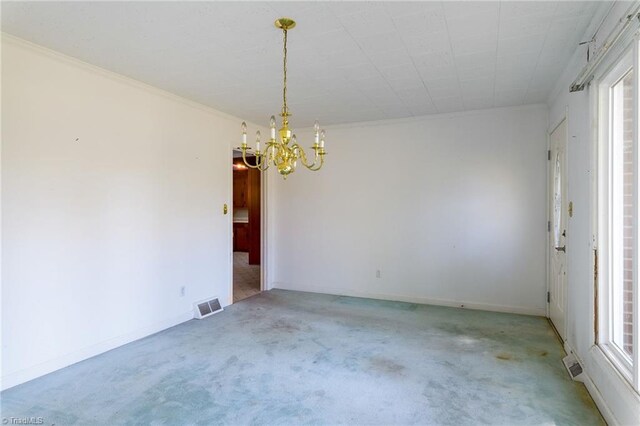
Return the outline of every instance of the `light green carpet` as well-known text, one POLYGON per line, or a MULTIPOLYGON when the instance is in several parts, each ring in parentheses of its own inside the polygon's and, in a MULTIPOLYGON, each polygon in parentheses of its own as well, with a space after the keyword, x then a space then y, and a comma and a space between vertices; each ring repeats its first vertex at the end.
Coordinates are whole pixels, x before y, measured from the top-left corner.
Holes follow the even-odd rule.
POLYGON ((200 424, 438 424, 459 425, 484 424, 517 425, 562 424, 583 425, 604 423, 583 385, 570 380, 562 364, 563 351, 546 320, 542 318, 384 301, 274 290, 244 300, 207 319, 188 322, 3 392, 1 398, 2 417, 41 416, 47 424, 166 424, 177 425, 200 424))

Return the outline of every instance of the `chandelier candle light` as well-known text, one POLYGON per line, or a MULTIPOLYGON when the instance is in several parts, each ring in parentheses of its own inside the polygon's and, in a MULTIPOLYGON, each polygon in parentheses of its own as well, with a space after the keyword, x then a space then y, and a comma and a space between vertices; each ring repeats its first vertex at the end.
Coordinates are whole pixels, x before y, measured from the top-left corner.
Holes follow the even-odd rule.
POLYGON ((241 147, 243 160, 248 167, 266 171, 272 163, 285 178, 296 170, 298 158, 304 166, 313 171, 320 170, 324 162, 324 157, 326 153, 324 149, 325 131, 320 128, 317 120, 314 125, 314 143, 311 148, 314 152, 313 162, 309 163, 305 152, 296 140, 296 136, 289 128, 288 118, 290 114, 287 104, 287 32, 297 24, 290 18, 281 18, 275 21, 275 26, 283 31, 284 38, 283 83, 283 105, 281 113, 282 121, 282 126, 276 135, 276 121, 275 116, 271 116, 270 123, 270 137, 262 151, 260 147, 260 131, 256 131, 255 163, 249 162, 246 157, 247 149, 247 126, 245 122, 242 123, 242 143, 241 147))

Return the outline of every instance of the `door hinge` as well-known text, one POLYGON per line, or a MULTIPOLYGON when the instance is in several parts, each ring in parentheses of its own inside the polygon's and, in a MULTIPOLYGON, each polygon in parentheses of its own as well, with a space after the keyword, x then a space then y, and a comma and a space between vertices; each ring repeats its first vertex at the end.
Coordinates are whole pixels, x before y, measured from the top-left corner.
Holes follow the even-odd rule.
POLYGON ((547 226, 547 232, 550 232, 551 230, 551 221, 548 221, 547 226))
POLYGON ((547 294, 547 298, 546 296, 547 302, 548 303, 550 303, 550 293, 548 290, 547 294))
POLYGON ((551 159, 551 150, 548 150, 547 155, 547 160, 550 161, 551 159))

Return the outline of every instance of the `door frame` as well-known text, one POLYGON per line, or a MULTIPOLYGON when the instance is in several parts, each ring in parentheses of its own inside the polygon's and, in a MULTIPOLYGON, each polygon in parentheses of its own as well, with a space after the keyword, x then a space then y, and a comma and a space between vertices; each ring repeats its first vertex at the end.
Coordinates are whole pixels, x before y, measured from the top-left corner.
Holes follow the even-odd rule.
MULTIPOLYGON (((260 220, 261 224, 260 229, 260 292, 268 290, 268 279, 267 272, 268 266, 267 223, 267 185, 269 173, 265 172, 261 172, 260 187, 260 220)), ((230 147, 227 157, 229 160, 229 173, 228 178, 229 180, 228 199, 232 201, 227 201, 228 209, 229 271, 229 296, 228 305, 233 304, 233 268, 234 264, 233 253, 233 176, 233 154, 234 150, 240 150, 240 147, 230 143, 230 147)), ((249 148, 246 153, 253 152, 249 148)))
MULTIPOLYGON (((551 150, 551 136, 556 129, 565 122, 566 128, 565 155, 564 154, 566 188, 565 192, 567 199, 567 204, 570 202, 569 191, 569 119, 568 106, 565 106, 563 115, 549 129, 547 133, 547 165, 546 169, 547 191, 547 216, 546 261, 546 292, 545 296, 546 304, 546 317, 558 335, 563 344, 567 339, 568 296, 569 292, 569 261, 568 254, 565 252, 565 268, 567 272, 566 284, 564 302, 564 313, 563 330, 559 330, 555 329, 556 325, 552 323, 550 316, 550 307, 549 296, 551 292, 552 271, 551 264, 552 253, 550 249, 552 236, 551 228, 552 224, 552 206, 553 182, 551 178, 552 160, 550 156, 551 150)), ((567 241, 570 235, 569 231, 565 240, 565 245, 568 246, 567 241)), ((569 216, 567 216, 567 230, 569 227, 569 216)))

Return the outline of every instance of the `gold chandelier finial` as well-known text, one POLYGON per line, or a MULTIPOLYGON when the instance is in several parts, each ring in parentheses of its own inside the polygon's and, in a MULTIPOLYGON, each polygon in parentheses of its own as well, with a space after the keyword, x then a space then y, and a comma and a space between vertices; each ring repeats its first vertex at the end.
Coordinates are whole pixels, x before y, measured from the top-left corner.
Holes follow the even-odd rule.
POLYGON ((316 172, 323 166, 326 153, 324 149, 325 131, 321 130, 317 121, 314 125, 315 140, 311 148, 314 152, 314 161, 310 164, 302 147, 298 145, 296 137, 289 128, 288 118, 290 114, 287 103, 287 32, 296 26, 296 22, 289 18, 283 17, 275 21, 275 26, 283 31, 283 105, 281 113, 282 125, 278 133, 279 138, 276 138, 276 119, 272 115, 270 121, 270 138, 262 152, 260 148, 260 132, 256 132, 256 157, 255 164, 251 164, 246 160, 247 144, 247 126, 245 122, 242 123, 242 156, 245 163, 248 167, 266 171, 272 163, 277 168, 279 173, 285 178, 296 170, 298 158, 306 168, 316 172))

